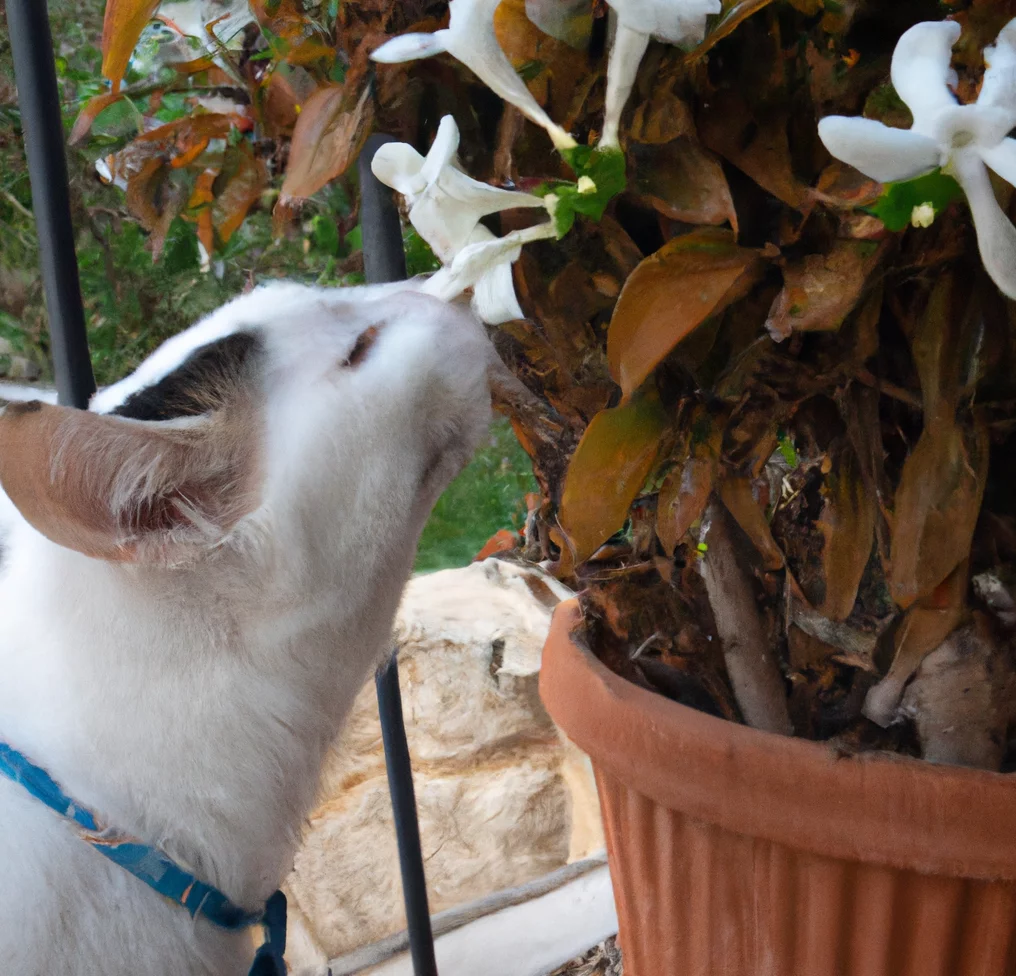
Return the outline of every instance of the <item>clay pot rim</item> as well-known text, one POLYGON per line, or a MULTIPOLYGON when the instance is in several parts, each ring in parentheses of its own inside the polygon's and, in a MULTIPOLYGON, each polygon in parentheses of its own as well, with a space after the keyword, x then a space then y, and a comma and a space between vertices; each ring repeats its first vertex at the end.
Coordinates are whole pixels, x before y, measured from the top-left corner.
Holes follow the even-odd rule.
POLYGON ((957 877, 1016 881, 1016 776, 930 764, 919 760, 869 755, 845 757, 824 744, 760 731, 711 716, 647 691, 613 673, 570 636, 582 619, 577 600, 568 600, 555 609, 540 676, 540 694, 549 713, 569 738, 589 755, 595 765, 659 805, 728 830, 821 855, 957 877))

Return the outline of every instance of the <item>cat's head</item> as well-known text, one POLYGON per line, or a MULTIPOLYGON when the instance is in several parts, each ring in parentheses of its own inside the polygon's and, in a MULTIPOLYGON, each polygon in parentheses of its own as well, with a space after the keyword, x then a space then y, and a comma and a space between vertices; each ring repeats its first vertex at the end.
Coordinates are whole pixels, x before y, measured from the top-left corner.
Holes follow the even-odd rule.
POLYGON ((400 548, 399 564, 410 561, 420 529, 438 495, 469 458, 490 421, 487 373, 493 354, 478 322, 463 308, 421 295, 410 285, 328 290, 280 283, 259 289, 235 300, 166 343, 127 378, 94 396, 89 412, 35 403, 9 405, 0 416, 0 484, 23 517, 50 541, 102 560, 182 566, 223 551, 274 558, 281 552, 318 550, 326 559, 354 559, 363 547, 400 548))

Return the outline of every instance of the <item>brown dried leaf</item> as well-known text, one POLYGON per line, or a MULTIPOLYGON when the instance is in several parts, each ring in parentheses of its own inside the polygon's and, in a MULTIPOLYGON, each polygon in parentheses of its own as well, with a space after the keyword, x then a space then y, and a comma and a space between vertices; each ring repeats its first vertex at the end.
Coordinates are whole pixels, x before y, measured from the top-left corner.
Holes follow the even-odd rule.
POLYGON ((632 145, 628 156, 635 166, 634 188, 659 212, 674 220, 700 225, 719 225, 729 222, 736 236, 739 228, 730 189, 719 160, 691 138, 680 137, 664 145, 632 145))
POLYGON ((102 42, 102 74, 113 83, 113 92, 118 91, 132 53, 143 30, 151 19, 159 5, 160 0, 107 0, 104 18, 102 42))
POLYGON ((570 104, 575 92, 582 87, 583 79, 595 74, 584 51, 579 50, 541 30, 527 15, 527 3, 523 0, 501 0, 494 14, 495 32, 500 46, 517 71, 524 69, 528 87, 536 99, 555 120, 565 121, 570 113, 570 104))
POLYGON ((699 120, 699 137, 707 147, 730 162, 776 198, 802 212, 807 212, 812 204, 811 190, 797 179, 792 168, 786 117, 777 113, 768 117, 754 117, 742 94, 734 91, 723 91, 711 98, 709 108, 699 120))
POLYGON ((225 186, 214 200, 213 217, 221 241, 225 244, 242 224, 250 208, 259 198, 268 183, 268 170, 263 160, 256 157, 250 144, 244 141, 238 144, 236 152, 236 167, 225 186))
POLYGON ((128 210, 146 230, 151 231, 159 221, 162 211, 159 199, 167 174, 161 159, 153 158, 145 161, 140 170, 129 177, 125 196, 128 210))
POLYGON ((987 478, 989 445, 987 430, 979 423, 965 429, 955 422, 949 411, 926 417, 924 429, 914 450, 905 462, 894 502, 889 581, 891 597, 904 610, 933 590, 968 556, 987 478))
POLYGON ((261 116, 267 133, 275 138, 290 136, 299 118, 300 110, 300 99, 288 78, 279 71, 274 71, 263 89, 260 108, 261 116))
POLYGON ((774 539, 764 512, 753 495, 751 479, 745 477, 731 476, 723 479, 719 484, 718 493, 723 503, 761 555, 764 568, 768 571, 780 570, 786 562, 782 551, 774 539))
POLYGON ((696 131, 694 119, 688 105, 669 88, 651 91, 650 97, 636 107, 629 133, 629 140, 633 143, 656 145, 668 143, 680 137, 696 139, 696 131))
POLYGON ((157 261, 161 254, 170 225, 183 208, 185 197, 169 178, 170 170, 159 158, 151 158, 144 162, 141 169, 129 178, 126 193, 126 202, 128 210, 149 233, 148 246, 151 251, 153 261, 157 261))
POLYGON ((837 330, 859 301, 868 278, 885 249, 869 241, 837 240, 828 254, 810 254, 784 268, 784 287, 772 306, 765 327, 777 341, 785 339, 793 332, 837 330))
POLYGON ((559 515, 560 524, 567 536, 575 563, 584 562, 612 535, 622 527, 632 503, 642 488, 656 460, 662 435, 668 424, 668 416, 655 394, 635 398, 617 407, 603 410, 592 419, 572 457, 565 477, 559 515))
POLYGON ((924 596, 910 607, 895 634, 893 660, 887 675, 869 691, 863 709, 865 716, 883 727, 891 724, 906 684, 928 654, 937 648, 961 622, 965 614, 969 564, 965 559, 931 592, 924 596))
POLYGON ((261 26, 270 30, 274 35, 290 42, 297 41, 313 33, 313 25, 303 10, 299 0, 249 0, 251 9, 261 26))
POLYGON ((718 42, 732 33, 746 19, 769 5, 773 0, 724 0, 723 8, 718 20, 703 41, 688 57, 693 61, 701 58, 718 42))
POLYGON ((675 549, 693 524, 702 517, 717 478, 719 458, 723 432, 722 424, 703 413, 699 421, 692 424, 694 440, 688 458, 671 470, 660 489, 657 505, 656 533, 668 555, 673 556, 675 549), (708 424, 704 432, 699 428, 708 424))
POLYGON ((356 158, 372 127, 374 113, 368 85, 364 83, 350 91, 348 81, 346 85, 329 85, 315 91, 303 107, 294 130, 286 173, 280 196, 280 203, 285 206, 295 199, 309 197, 346 170, 356 158))
POLYGON ((760 270, 757 252, 736 246, 731 231, 709 228, 675 238, 654 254, 642 261, 625 283, 613 313, 608 334, 607 353, 611 373, 627 395, 637 389, 674 347, 704 321, 743 296, 757 278, 760 270))
POLYGON ((838 464, 825 480, 825 501, 817 526, 825 539, 821 558, 825 589, 824 598, 817 609, 823 616, 835 621, 845 621, 853 608, 861 580, 871 552, 878 511, 876 500, 866 488, 857 456, 852 448, 846 447, 839 453, 838 464))
POLYGON ((214 199, 213 186, 220 172, 218 167, 209 167, 197 176, 193 191, 187 205, 191 217, 196 220, 198 239, 204 250, 204 261, 209 261, 214 250, 214 229, 212 203, 214 199))

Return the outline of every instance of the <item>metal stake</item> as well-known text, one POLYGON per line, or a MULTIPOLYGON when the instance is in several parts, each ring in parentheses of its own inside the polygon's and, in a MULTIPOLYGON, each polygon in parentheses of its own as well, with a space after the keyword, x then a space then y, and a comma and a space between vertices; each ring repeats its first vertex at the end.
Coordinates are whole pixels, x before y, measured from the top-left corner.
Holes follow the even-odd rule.
MULTIPOLYGON (((438 976, 409 751, 406 738, 396 653, 376 675, 376 686, 389 785, 398 846, 411 955, 415 976, 438 976)), ((359 165, 365 275, 369 284, 402 280, 407 276, 399 216, 390 191, 374 177, 369 165, 378 147, 393 139, 375 134, 367 142, 360 156, 359 165)))
POLYGON ((37 230, 40 261, 48 314, 52 357, 59 403, 84 409, 96 388, 88 348, 70 208, 62 119, 46 0, 7 0, 6 6, 32 194, 32 204, 37 230))

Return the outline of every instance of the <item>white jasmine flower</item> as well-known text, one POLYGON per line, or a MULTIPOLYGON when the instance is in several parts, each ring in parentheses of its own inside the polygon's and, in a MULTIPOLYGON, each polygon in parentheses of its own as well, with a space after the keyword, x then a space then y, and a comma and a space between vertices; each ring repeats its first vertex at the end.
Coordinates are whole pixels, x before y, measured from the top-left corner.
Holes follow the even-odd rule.
POLYGON ((483 233, 461 250, 450 263, 434 274, 420 290, 449 302, 468 288, 474 287, 473 309, 482 320, 494 325, 524 316, 516 297, 511 276, 511 264, 519 258, 523 244, 538 240, 555 238, 556 233, 553 223, 548 221, 498 238, 482 227, 477 228, 483 233))
POLYGON ((404 62, 447 52, 467 66, 495 93, 518 108, 527 117, 545 129, 558 149, 572 148, 577 144, 564 129, 554 123, 536 101, 498 44, 494 28, 494 13, 501 0, 449 0, 450 22, 448 28, 429 34, 412 33, 393 38, 373 52, 372 59, 384 63, 404 62))
POLYGON ((597 190, 596 184, 589 176, 580 176, 577 182, 577 191, 581 194, 588 194, 595 193, 597 190))
POLYGON ((456 295, 468 287, 474 287, 473 307, 479 316, 491 325, 523 317, 514 291, 510 263, 517 259, 524 241, 553 235, 553 226, 549 221, 535 238, 531 227, 499 239, 479 222, 482 216, 517 207, 545 207, 545 200, 533 195, 497 188, 472 179, 456 167, 455 158, 460 134, 452 116, 444 116, 426 158, 405 143, 390 143, 379 148, 371 164, 376 177, 405 196, 411 223, 445 266, 433 288, 456 295))
POLYGON ((890 128, 877 121, 863 118, 827 117, 818 124, 820 137, 833 155, 881 183, 910 179, 940 167, 958 180, 969 201, 984 266, 1003 294, 1016 299, 1016 229, 1001 210, 990 183, 988 168, 1016 186, 1016 140, 1006 136, 1016 124, 1016 18, 1001 31, 994 46, 984 50, 987 69, 977 103, 961 106, 949 87, 957 82, 950 64, 952 48, 961 34, 960 24, 949 21, 920 23, 902 35, 894 52, 891 75, 896 91, 912 112, 914 123, 910 130, 890 128))
POLYGON ((607 0, 617 16, 617 27, 609 58, 604 125, 599 145, 602 149, 619 147, 618 132, 621 115, 633 87, 639 65, 652 37, 673 44, 682 46, 701 42, 705 36, 706 18, 721 11, 721 0, 607 0))
POLYGON ((911 225, 916 228, 927 228, 933 225, 936 214, 933 204, 929 202, 926 202, 913 208, 911 216, 911 225))

